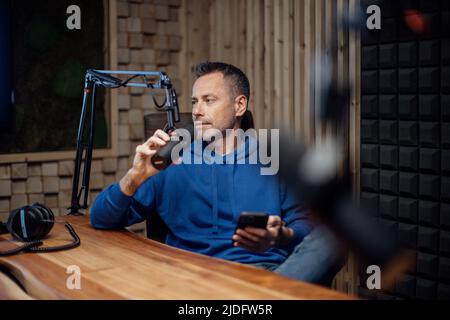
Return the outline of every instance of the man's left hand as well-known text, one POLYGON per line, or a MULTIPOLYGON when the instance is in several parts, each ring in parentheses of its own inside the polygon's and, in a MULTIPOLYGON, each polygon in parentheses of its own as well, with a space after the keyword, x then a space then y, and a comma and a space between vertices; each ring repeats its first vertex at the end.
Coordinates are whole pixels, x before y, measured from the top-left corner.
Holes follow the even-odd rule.
MULTIPOLYGON (((246 227, 245 230, 237 229, 236 234, 233 235, 233 245, 241 247, 250 251, 259 252, 261 253, 276 245, 285 232, 281 218, 279 216, 271 215, 269 217, 266 229, 251 227, 246 227)), ((286 230, 288 233, 293 230, 286 230)))

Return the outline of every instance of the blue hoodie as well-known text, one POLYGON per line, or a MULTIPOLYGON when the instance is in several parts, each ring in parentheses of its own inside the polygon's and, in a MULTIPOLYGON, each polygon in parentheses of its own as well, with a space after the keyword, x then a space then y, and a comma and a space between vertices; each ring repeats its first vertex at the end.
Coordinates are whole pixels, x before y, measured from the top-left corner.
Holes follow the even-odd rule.
MULTIPOLYGON (((91 223, 96 228, 106 229, 122 227, 144 221, 152 210, 156 210, 170 229, 165 243, 175 247, 215 257, 243 263, 257 263, 261 262, 282 263, 294 248, 313 228, 305 212, 301 211, 293 194, 288 191, 285 185, 279 182, 277 175, 260 175, 261 164, 250 164, 249 158, 258 148, 251 148, 250 138, 234 151, 234 164, 225 163, 221 164, 195 164, 202 156, 205 144, 198 148, 197 142, 192 143, 183 154, 183 164, 173 165, 146 180, 131 197, 122 193, 118 183, 112 184, 100 193, 94 201, 91 211, 91 223), (286 248, 271 248, 263 253, 255 253, 232 245, 232 237, 241 211, 259 211, 281 216, 287 226, 294 230, 294 238, 286 248), (186 164, 189 156, 192 164, 186 164)), ((221 157, 211 152, 212 156, 221 157)), ((204 156, 208 160, 212 159, 204 156)))

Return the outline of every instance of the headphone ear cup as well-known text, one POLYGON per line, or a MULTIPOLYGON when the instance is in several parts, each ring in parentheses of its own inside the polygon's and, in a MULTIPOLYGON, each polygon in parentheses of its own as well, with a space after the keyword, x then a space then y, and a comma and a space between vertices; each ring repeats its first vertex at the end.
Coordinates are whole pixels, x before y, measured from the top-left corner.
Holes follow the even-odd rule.
POLYGON ((8 228, 14 237, 26 242, 41 239, 46 227, 42 222, 43 217, 42 213, 38 210, 29 206, 25 206, 20 208, 13 211, 10 216, 8 222, 8 228))
POLYGON ((41 239, 45 237, 50 231, 54 225, 54 215, 52 211, 50 209, 43 205, 39 203, 33 203, 32 206, 34 208, 40 210, 44 218, 42 222, 42 224, 46 226, 44 230, 44 234, 42 235, 41 239))
POLYGON ((16 218, 22 208, 18 208, 13 210, 12 210, 9 215, 6 225, 7 230, 16 238, 18 237, 18 236, 14 230, 17 230, 19 226, 16 226, 19 222, 16 218))

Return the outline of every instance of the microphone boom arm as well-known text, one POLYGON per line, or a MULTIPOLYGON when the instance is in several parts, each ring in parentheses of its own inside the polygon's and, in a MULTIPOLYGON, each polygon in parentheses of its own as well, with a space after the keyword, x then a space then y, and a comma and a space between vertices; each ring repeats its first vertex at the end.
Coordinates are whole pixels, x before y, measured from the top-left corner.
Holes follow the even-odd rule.
POLYGON ((137 87, 155 89, 163 89, 165 92, 165 100, 162 106, 159 106, 153 98, 155 104, 159 109, 163 109, 167 115, 167 123, 164 130, 168 132, 175 129, 175 123, 180 121, 178 104, 176 92, 168 75, 164 72, 150 71, 97 70, 93 69, 87 69, 85 79, 82 107, 77 135, 76 154, 74 162, 74 172, 70 207, 68 207, 68 215, 82 215, 79 209, 87 209, 90 173, 94 140, 95 126, 95 91, 97 86, 114 89, 121 87, 137 87), (81 187, 79 187, 79 182, 82 163, 83 165, 83 173, 81 187), (129 76, 127 79, 123 80, 112 75, 125 75, 129 76), (86 130, 86 123, 89 114, 90 127, 86 130), (83 195, 83 203, 80 205, 80 200, 83 195), (136 81, 141 78, 143 81, 136 81))

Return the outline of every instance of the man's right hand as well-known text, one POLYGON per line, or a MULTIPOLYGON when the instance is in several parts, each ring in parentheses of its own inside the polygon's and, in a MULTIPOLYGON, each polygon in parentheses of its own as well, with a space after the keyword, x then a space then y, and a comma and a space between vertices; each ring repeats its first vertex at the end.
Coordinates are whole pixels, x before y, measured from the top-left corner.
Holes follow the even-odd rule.
POLYGON ((162 130, 158 129, 147 141, 142 144, 137 146, 132 168, 127 173, 120 181, 120 188, 123 193, 131 197, 135 193, 137 189, 145 180, 159 172, 159 170, 154 167, 150 161, 152 157, 159 149, 167 144, 170 140, 170 136, 162 130))

